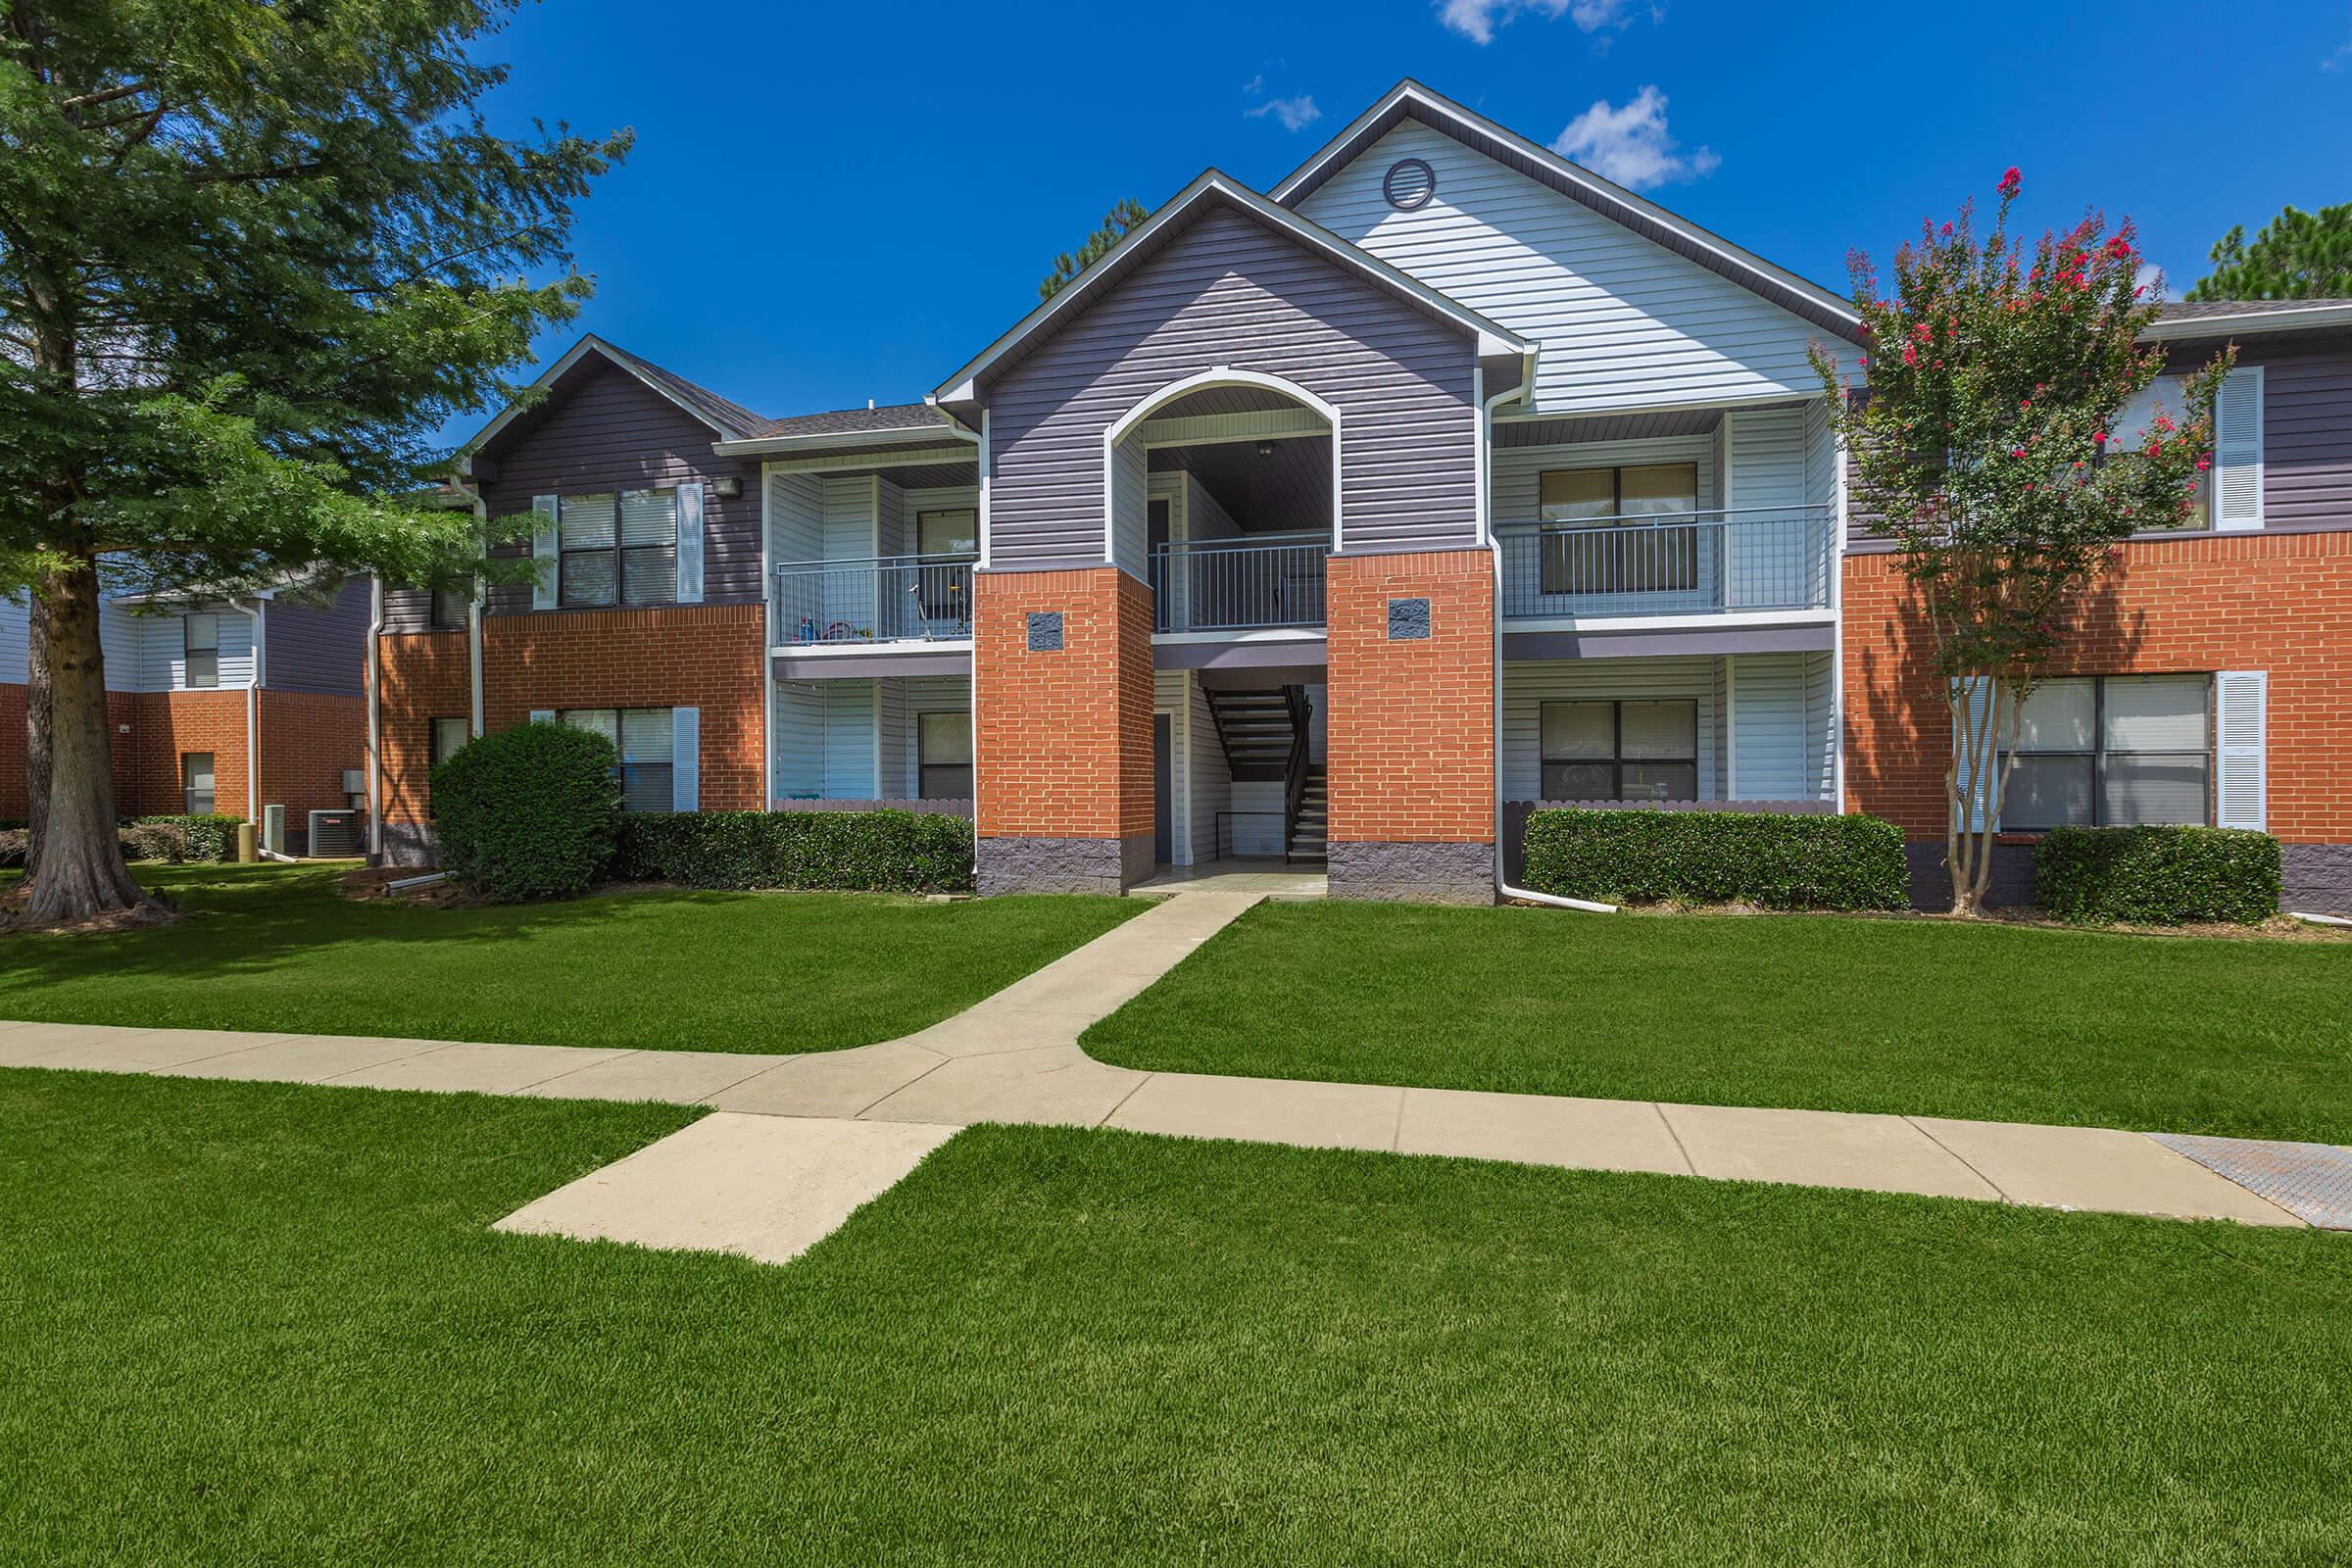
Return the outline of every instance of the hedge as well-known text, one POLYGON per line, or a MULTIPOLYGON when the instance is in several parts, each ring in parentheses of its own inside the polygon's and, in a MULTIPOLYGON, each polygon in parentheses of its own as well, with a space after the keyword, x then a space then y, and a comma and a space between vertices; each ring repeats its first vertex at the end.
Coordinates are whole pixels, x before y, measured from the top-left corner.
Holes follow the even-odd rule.
POLYGON ((161 814, 143 815, 132 819, 131 828, 156 825, 179 828, 185 837, 185 858, 197 861, 225 861, 234 859, 237 852, 238 829, 246 819, 235 814, 161 814))
POLYGON ((2053 829, 2036 848, 2034 862, 2037 901, 2047 912, 2069 921, 2177 924, 2192 921, 2260 922, 2278 913, 2281 892, 2281 853, 2278 841, 2261 832, 2188 825, 2053 829))
POLYGON ((1891 909, 1908 907, 1908 879, 1901 831, 1890 823, 1864 815, 1800 815, 1733 811, 1553 808, 1534 811, 1525 838, 1525 884, 1534 891, 1605 902, 1742 903, 1783 909, 1891 909))
POLYGON ((458 750, 432 771, 430 783, 434 832, 440 867, 462 888, 497 903, 577 896, 603 875, 612 859, 619 796, 614 743, 584 728, 535 721, 476 739, 458 750))
POLYGON ((970 891, 973 884, 973 823, 961 817, 882 809, 868 811, 625 813, 620 822, 614 875, 623 879, 681 882, 700 888, 839 890, 911 893, 970 891))

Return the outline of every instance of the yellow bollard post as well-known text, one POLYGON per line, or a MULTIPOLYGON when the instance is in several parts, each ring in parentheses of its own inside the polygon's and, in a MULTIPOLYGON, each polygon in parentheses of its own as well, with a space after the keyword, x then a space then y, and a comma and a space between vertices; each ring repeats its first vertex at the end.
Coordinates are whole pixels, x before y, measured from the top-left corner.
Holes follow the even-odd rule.
POLYGON ((239 824, 237 830, 237 858, 240 863, 255 863, 259 860, 258 844, 258 830, 256 824, 248 821, 239 824))

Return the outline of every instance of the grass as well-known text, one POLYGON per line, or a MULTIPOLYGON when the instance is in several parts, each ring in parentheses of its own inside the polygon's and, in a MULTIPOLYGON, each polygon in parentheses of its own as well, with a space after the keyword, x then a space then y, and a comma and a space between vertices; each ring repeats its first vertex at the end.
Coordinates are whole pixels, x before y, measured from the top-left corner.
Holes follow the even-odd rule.
POLYGON ((105 936, 0 937, 0 1018, 559 1045, 786 1053, 834 1050, 896 1037, 945 1018, 1141 911, 1140 900, 1030 898, 937 904, 891 896, 639 891, 546 905, 444 909, 342 898, 335 867, 139 866, 141 879, 179 900, 188 916, 174 926, 105 936))
POLYGON ((791 1267, 488 1233, 493 1217, 690 1119, 682 1109, 14 1071, 0 1074, 0 1533, 16 1559, 48 1563, 1685 1562, 2332 1562, 2351 1556, 2352 1253, 2336 1238, 1921 1200, 1040 1129, 973 1129, 791 1267))
POLYGON ((1453 909, 1339 904, 1261 906, 1083 1038, 1088 1052, 1109 1062, 1153 1069, 1696 1102, 1891 1112, 2352 1143, 2352 945, 2141 936, 1930 921, 1789 916, 1586 916, 1524 908, 1453 909))

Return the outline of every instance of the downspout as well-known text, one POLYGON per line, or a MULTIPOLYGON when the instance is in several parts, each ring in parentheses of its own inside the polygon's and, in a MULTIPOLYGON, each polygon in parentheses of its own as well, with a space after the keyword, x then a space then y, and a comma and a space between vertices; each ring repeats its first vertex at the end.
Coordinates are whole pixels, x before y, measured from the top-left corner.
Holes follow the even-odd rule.
MULTIPOLYGON (((482 585, 478 577, 474 580, 468 606, 469 707, 469 734, 476 739, 483 737, 485 719, 483 635, 482 626, 484 596, 482 585)), ((476 493, 473 509, 478 523, 486 535, 488 507, 485 496, 476 493)))
POLYGON ((380 862, 382 853, 379 746, 379 646, 384 624, 384 590, 381 576, 370 576, 370 613, 366 650, 367 791, 368 821, 368 846, 370 861, 380 862))
POLYGON ((246 819, 258 827, 260 822, 258 693, 265 677, 266 622, 266 601, 258 597, 249 601, 252 614, 252 663, 246 688, 246 701, 248 810, 246 819))
POLYGON ((1474 369, 1479 423, 1474 461, 1474 502, 1479 526, 1493 555, 1494 608, 1492 617, 1494 639, 1492 738, 1494 765, 1494 887, 1500 899, 1595 913, 1618 912, 1614 905, 1550 895, 1513 886, 1506 880, 1503 849, 1506 829, 1503 778, 1504 676, 1502 614, 1504 580, 1502 547, 1491 524, 1491 442, 1493 410, 1518 394, 1518 388, 1485 398, 1482 369, 1474 369))

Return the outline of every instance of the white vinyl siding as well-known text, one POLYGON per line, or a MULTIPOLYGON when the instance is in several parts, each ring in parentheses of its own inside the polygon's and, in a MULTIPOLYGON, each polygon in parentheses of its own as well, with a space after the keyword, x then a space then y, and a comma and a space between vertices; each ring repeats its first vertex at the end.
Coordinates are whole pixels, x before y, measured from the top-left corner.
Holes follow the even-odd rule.
POLYGON ((1536 405, 1543 412, 1632 408, 1815 392, 1819 384, 1804 357, 1819 329, 1741 287, 1427 126, 1407 120, 1351 162, 1300 204, 1300 215, 1541 345, 1536 405), (1436 196, 1413 213, 1393 210, 1380 188, 1388 169, 1407 156, 1425 160, 1436 172, 1436 196))
POLYGON ((1113 564, 1140 578, 1147 575, 1150 476, 1147 452, 1139 434, 1129 433, 1109 454, 1110 510, 1110 559, 1113 564))
POLYGON ((1178 797, 1179 808, 1189 827, 1189 842, 1178 847, 1187 857, 1185 863, 1203 863, 1217 857, 1218 813, 1233 809, 1236 787, 1206 694, 1197 675, 1185 672, 1181 724, 1184 793, 1178 797))
POLYGON ((1836 703, 1836 655, 1828 650, 1799 655, 1804 667, 1805 697, 1805 738, 1806 752, 1803 776, 1807 784, 1801 798, 1828 801, 1835 800, 1840 728, 1836 703))
POLYGON ((907 783, 914 763, 913 719, 906 708, 905 682, 883 678, 875 682, 875 716, 876 773, 872 794, 876 799, 913 795, 907 783))
MULTIPOLYGON (((922 784, 922 714, 933 712, 958 712, 970 715, 970 679, 966 676, 947 676, 883 681, 884 688, 896 689, 903 712, 903 774, 886 785, 890 796, 916 799, 927 798, 922 784)), ((967 797, 958 795, 944 798, 958 799, 967 797)))
POLYGON ((825 712, 824 733, 824 797, 830 799, 872 799, 876 775, 874 715, 875 682, 865 679, 838 679, 824 682, 825 712))
POLYGON ((772 564, 800 563, 821 559, 826 510, 824 481, 811 474, 771 470, 766 477, 769 555, 772 564))
MULTIPOLYGON (((29 666, 28 640, 29 608, 24 601, 0 597, 0 684, 18 684, 26 680, 29 666)), ((114 683, 114 650, 105 649, 110 688, 114 683)))
POLYGON ((1647 659, 1601 659, 1510 662, 1503 668, 1502 789, 1506 801, 1542 800, 1542 710, 1544 703, 1613 700, 1643 701, 1690 699, 1696 703, 1696 774, 1700 799, 1720 799, 1719 750, 1716 738, 1717 659, 1696 656, 1647 659))
POLYGON ((1543 705, 1583 701, 1649 702, 1688 698, 1696 705, 1697 799, 1720 801, 1822 801, 1831 799, 1836 726, 1830 687, 1831 655, 1822 653, 1510 662, 1503 667, 1502 798, 1511 801, 1542 800, 1543 705))
POLYGON ((1805 655, 1801 654, 1736 655, 1725 660, 1733 686, 1733 756, 1737 768, 1735 800, 1788 801, 1816 799, 1820 795, 1809 763, 1805 655))
MULTIPOLYGON (((134 639, 138 651, 136 690, 162 692, 207 689, 188 685, 184 617, 178 613, 126 615, 126 641, 134 639)), ((216 615, 218 688, 242 688, 252 682, 255 668, 252 618, 248 612, 219 607, 211 612, 216 615)))
POLYGON ((826 701, 822 687, 814 683, 778 681, 774 684, 771 796, 776 801, 821 798, 825 790, 824 754, 826 701))
POLYGON ((923 713, 942 711, 970 712, 969 677, 945 676, 910 679, 851 678, 775 684, 772 793, 776 799, 890 800, 918 798, 921 787, 920 726, 923 713))

